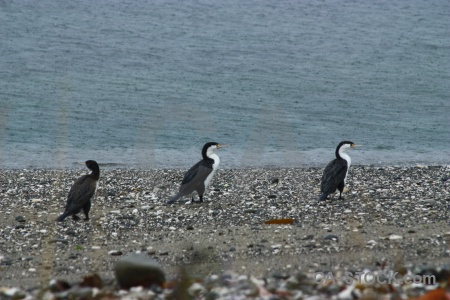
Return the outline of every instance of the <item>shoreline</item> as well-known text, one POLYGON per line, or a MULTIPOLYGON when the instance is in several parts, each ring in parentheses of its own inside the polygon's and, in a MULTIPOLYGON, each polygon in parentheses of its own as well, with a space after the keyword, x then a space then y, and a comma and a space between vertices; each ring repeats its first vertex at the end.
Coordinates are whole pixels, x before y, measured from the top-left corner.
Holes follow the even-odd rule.
MULTIPOLYGON (((236 170, 238 171, 247 170, 251 171, 266 170, 266 171, 288 169, 295 170, 316 169, 323 170, 328 162, 326 163, 321 163, 288 166, 271 165, 259 166, 239 166, 229 167, 220 165, 218 171, 231 171, 236 170)), ((134 172, 179 171, 186 172, 190 166, 174 167, 139 167, 123 165, 116 163, 97 163, 102 171, 136 171, 134 172)), ((398 169, 407 168, 417 168, 421 169, 426 168, 446 168, 450 170, 450 161, 448 164, 444 163, 429 164, 410 162, 412 163, 396 164, 359 164, 352 162, 350 173, 353 168, 370 168, 389 169, 394 168, 398 169)), ((77 172, 87 170, 82 161, 75 163, 74 162, 72 167, 63 167, 59 168, 51 167, 38 167, 4 168, 0 168, 0 172, 24 172, 34 171, 57 172, 77 172)))
POLYGON ((344 195, 345 199, 317 203, 319 184, 323 168, 279 168, 219 169, 205 195, 206 203, 186 205, 182 202, 166 207, 163 202, 176 192, 186 169, 140 170, 106 169, 102 171, 89 222, 75 222, 69 219, 62 223, 53 222, 63 209, 69 188, 77 177, 88 172, 84 169, 68 170, 0 170, 0 214, 5 216, 0 223, 0 254, 3 258, 0 268, 0 286, 19 287, 25 289, 44 285, 54 278, 77 282, 86 274, 97 273, 106 280, 114 282, 112 269, 117 257, 107 253, 114 250, 126 254, 137 252, 147 253, 160 263, 169 278, 176 275, 180 266, 188 266, 195 276, 206 276, 230 271, 256 277, 324 271, 374 269, 383 260, 390 266, 400 265, 410 268, 424 266, 436 268, 446 265, 450 256, 450 166, 395 167, 377 167, 352 165, 347 184, 349 191, 344 195), (293 225, 264 225, 265 221, 282 218, 296 219, 293 225), (22 223, 15 219, 21 216, 25 219, 22 223))
MULTIPOLYGON (((10 149, 3 149, 3 159, 0 163, 0 169, 8 170, 33 169, 75 169, 88 159, 95 159, 103 168, 114 169, 131 169, 144 170, 189 168, 192 164, 201 159, 200 150, 196 148, 189 148, 182 151, 171 149, 160 150, 142 149, 117 149, 107 150, 101 149, 89 150, 81 152, 72 150, 68 152, 55 152, 43 150, 39 153, 10 149)), ((235 149, 231 147, 220 151, 219 155, 221 159, 221 169, 228 169, 243 168, 247 169, 260 168, 292 168, 325 167, 328 162, 335 158, 335 147, 300 150, 292 149, 285 150, 260 148, 255 152, 250 149, 235 149)), ((413 151, 409 149, 399 150, 388 149, 384 150, 368 149, 360 149, 352 151, 351 157, 355 165, 380 167, 397 166, 404 166, 408 167, 437 165, 442 166, 450 166, 449 151, 444 149, 423 152, 413 151)))

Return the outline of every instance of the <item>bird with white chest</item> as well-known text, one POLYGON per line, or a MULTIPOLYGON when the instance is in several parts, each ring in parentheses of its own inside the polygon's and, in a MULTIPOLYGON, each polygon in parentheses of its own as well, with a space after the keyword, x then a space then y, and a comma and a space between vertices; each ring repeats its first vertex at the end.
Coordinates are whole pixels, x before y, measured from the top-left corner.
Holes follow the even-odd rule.
POLYGON ((342 199, 342 193, 344 190, 349 169, 351 165, 351 160, 350 156, 346 152, 349 150, 362 145, 356 145, 350 141, 341 141, 337 147, 335 152, 336 158, 329 163, 324 170, 321 182, 321 186, 320 189, 321 193, 319 199, 321 201, 326 200, 329 195, 339 191, 339 199, 342 199))
MULTIPOLYGON (((190 168, 185 174, 178 192, 175 196, 171 197, 166 204, 171 204, 183 197, 191 195, 194 191, 198 193, 199 197, 199 202, 203 202, 203 194, 210 183, 220 163, 220 158, 215 152, 223 146, 215 142, 207 142, 202 149, 202 155, 203 159, 190 168)), ((192 201, 194 202, 194 197, 192 197, 192 201)))

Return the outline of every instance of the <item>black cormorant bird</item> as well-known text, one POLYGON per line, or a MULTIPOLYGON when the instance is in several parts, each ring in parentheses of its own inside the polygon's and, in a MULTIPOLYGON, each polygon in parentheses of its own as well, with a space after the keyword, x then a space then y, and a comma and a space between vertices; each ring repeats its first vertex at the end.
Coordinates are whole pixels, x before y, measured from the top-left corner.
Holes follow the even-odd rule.
POLYGON ((71 188, 68 197, 64 213, 57 218, 57 221, 63 221, 66 217, 71 216, 75 220, 79 220, 79 217, 75 214, 78 214, 82 208, 85 215, 85 220, 90 220, 88 215, 91 207, 91 201, 97 189, 99 177, 100 177, 100 170, 98 165, 96 161, 92 160, 89 160, 85 162, 88 169, 92 171, 90 174, 84 175, 77 179, 71 188))
MULTIPOLYGON (((202 151, 202 155, 203 159, 190 168, 186 173, 182 181, 179 191, 176 195, 169 199, 168 204, 173 203, 183 196, 189 195, 196 191, 199 196, 199 202, 203 202, 203 195, 212 178, 214 174, 217 169, 220 162, 219 156, 215 152, 216 150, 221 148, 223 146, 215 142, 208 142, 203 146, 202 151)), ((192 201, 194 202, 194 197, 192 197, 192 201)))
POLYGON ((340 193, 339 199, 342 199, 342 192, 343 192, 347 176, 351 163, 351 157, 345 152, 359 145, 355 145, 352 141, 341 141, 337 147, 335 152, 336 158, 329 163, 324 170, 321 182, 321 193, 319 199, 321 201, 325 200, 329 195, 335 193, 338 189, 340 193))

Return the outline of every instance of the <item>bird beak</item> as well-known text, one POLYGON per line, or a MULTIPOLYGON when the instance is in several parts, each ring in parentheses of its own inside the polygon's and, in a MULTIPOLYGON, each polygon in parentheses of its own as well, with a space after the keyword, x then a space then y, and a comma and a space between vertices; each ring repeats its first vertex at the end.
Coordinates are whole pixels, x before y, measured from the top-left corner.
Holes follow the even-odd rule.
POLYGON ((218 149, 229 146, 228 144, 218 144, 217 147, 218 149))
POLYGON ((364 145, 352 145, 352 148, 358 147, 362 147, 364 145))

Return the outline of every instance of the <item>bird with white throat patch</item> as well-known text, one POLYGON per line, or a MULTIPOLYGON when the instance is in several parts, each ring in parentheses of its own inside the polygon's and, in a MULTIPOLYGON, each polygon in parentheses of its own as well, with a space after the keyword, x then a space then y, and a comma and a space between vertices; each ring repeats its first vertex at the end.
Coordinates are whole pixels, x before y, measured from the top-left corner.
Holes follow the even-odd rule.
POLYGON ((329 163, 324 170, 321 182, 321 186, 320 189, 321 193, 318 201, 326 200, 329 195, 339 191, 339 199, 342 199, 342 193, 344 190, 349 169, 351 165, 351 160, 350 156, 346 152, 349 150, 362 145, 356 145, 350 141, 341 141, 337 147, 335 152, 336 158, 329 163))
MULTIPOLYGON (((171 197, 166 204, 171 204, 184 196, 189 196, 195 191, 199 194, 199 202, 203 202, 203 194, 210 183, 220 163, 220 157, 214 152, 224 146, 215 142, 207 142, 202 149, 202 155, 203 159, 190 168, 185 174, 178 192, 175 196, 171 197)), ((192 202, 194 202, 194 197, 192 197, 192 202)))

